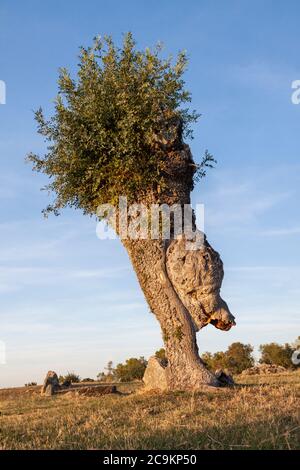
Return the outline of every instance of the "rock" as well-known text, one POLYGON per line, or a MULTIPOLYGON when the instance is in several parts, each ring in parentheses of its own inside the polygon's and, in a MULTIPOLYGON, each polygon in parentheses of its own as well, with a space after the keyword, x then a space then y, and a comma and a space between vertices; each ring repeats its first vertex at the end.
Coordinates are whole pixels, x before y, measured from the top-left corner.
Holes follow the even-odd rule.
POLYGON ((241 375, 245 376, 248 375, 266 375, 282 373, 287 372, 287 370, 282 366, 277 365, 273 364, 260 364, 258 365, 244 370, 241 375))
POLYGON ((75 393, 80 396, 99 396, 108 394, 115 393, 117 392, 117 388, 113 385, 114 386, 92 386, 79 388, 75 393))
POLYGON ((220 386, 225 387, 231 387, 235 385, 235 383, 233 378, 226 370, 226 372, 221 369, 217 369, 219 370, 216 370, 215 375, 217 378, 220 384, 220 386))
POLYGON ((168 388, 166 373, 166 368, 163 364, 161 360, 155 356, 149 358, 147 367, 144 374, 143 381, 147 389, 154 389, 167 390, 168 388))
POLYGON ((48 384, 45 390, 44 395, 47 396, 52 396, 54 393, 54 387, 51 383, 49 384, 48 384))
POLYGON ((48 372, 45 378, 43 385, 41 389, 41 394, 47 394, 48 396, 53 395, 56 391, 60 389, 60 386, 57 374, 53 371, 48 371, 48 372), (50 389, 49 384, 51 387, 51 392, 50 394, 50 389))

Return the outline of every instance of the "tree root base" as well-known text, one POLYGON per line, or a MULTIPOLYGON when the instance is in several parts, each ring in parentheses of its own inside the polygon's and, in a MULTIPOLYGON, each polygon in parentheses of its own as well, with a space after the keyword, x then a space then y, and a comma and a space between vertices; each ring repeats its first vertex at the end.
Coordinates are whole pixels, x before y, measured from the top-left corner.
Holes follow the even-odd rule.
POLYGON ((166 366, 156 357, 152 356, 149 360, 143 379, 146 390, 158 390, 162 391, 181 390, 200 391, 204 389, 208 390, 217 389, 221 387, 233 387, 235 384, 231 375, 221 370, 216 371, 215 376, 212 376, 211 382, 207 382, 200 379, 194 384, 185 384, 181 386, 175 384, 170 386, 170 382, 168 379, 168 371, 166 366))

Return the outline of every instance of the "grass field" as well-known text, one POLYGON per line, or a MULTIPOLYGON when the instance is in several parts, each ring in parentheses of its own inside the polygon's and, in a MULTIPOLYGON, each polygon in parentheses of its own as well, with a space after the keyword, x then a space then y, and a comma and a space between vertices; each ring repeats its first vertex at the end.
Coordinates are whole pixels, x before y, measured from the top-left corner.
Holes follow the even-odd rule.
POLYGON ((145 392, 140 384, 118 385, 119 394, 94 397, 76 396, 73 392, 52 397, 40 397, 39 387, 0 390, 0 449, 7 449, 258 449, 300 449, 300 371, 287 374, 266 376, 237 377, 238 386, 233 389, 206 390, 192 394, 183 392, 171 393, 145 392))

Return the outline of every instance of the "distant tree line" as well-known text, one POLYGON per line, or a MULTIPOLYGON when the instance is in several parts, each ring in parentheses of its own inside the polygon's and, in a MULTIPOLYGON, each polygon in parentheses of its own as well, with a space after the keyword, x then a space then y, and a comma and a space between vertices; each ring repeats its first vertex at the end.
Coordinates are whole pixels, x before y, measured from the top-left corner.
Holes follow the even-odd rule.
POLYGON ((233 374, 239 374, 244 370, 254 366, 255 360, 253 354, 253 347, 249 344, 245 344, 238 342, 236 342, 231 344, 225 352, 221 351, 217 352, 213 354, 209 352, 205 352, 201 357, 208 369, 214 371, 218 369, 225 369, 229 370, 233 374))
MULTIPOLYGON (((239 374, 245 370, 254 366, 256 362, 253 353, 253 347, 249 344, 244 344, 240 342, 234 342, 226 350, 213 353, 205 352, 201 357, 202 360, 210 370, 215 371, 218 369, 227 369, 232 374, 239 374)), ((98 373, 97 380, 103 382, 128 382, 142 379, 147 365, 147 360, 143 357, 137 358, 130 358, 114 367, 112 361, 109 361, 103 372, 98 373)), ((293 344, 286 343, 282 345, 274 342, 260 345, 259 349, 260 353, 259 364, 271 364, 281 366, 289 370, 294 370, 298 366, 292 362, 292 356, 295 351, 300 349, 300 335, 293 344)), ((94 382, 93 378, 82 378, 74 372, 69 372, 64 376, 59 376, 60 383, 65 383, 94 382)), ((163 365, 167 365, 166 349, 162 348, 155 352, 155 355, 163 365)), ((24 386, 34 386, 37 382, 30 382, 24 386)))
MULTIPOLYGON (((221 351, 214 353, 206 352, 200 357, 209 369, 213 371, 220 369, 227 369, 233 374, 239 374, 245 370, 254 366, 256 362, 253 353, 253 347, 249 344, 244 344, 240 342, 234 342, 228 347, 226 351, 221 351)), ((139 358, 131 358, 126 360, 124 364, 118 364, 114 369, 112 360, 108 362, 104 372, 100 372, 97 376, 98 380, 106 382, 111 382, 115 381, 122 382, 126 382, 136 380, 141 380, 147 365, 147 362, 143 356, 139 358)), ((293 370, 297 367, 292 361, 292 353, 300 347, 300 335, 293 344, 287 344, 281 345, 274 342, 260 345, 259 349, 260 353, 259 364, 272 364, 282 366, 289 370, 293 370)), ((156 351, 155 356, 166 366, 167 360, 165 349, 161 348, 160 350, 156 351)))
POLYGON ((119 363, 114 369, 113 364, 110 360, 105 368, 106 372, 100 372, 97 376, 98 380, 105 382, 127 382, 137 380, 142 380, 145 370, 147 366, 147 360, 143 357, 139 358, 130 358, 125 361, 125 363, 119 363))
MULTIPOLYGON (((209 352, 204 353, 201 357, 202 359, 210 370, 227 369, 233 374, 239 374, 244 370, 253 367, 256 361, 253 355, 253 347, 249 344, 245 344, 238 342, 236 342, 231 344, 225 352, 221 351, 213 354, 209 352)), ((300 349, 300 335, 295 342, 291 344, 286 343, 282 345, 275 342, 259 345, 260 357, 257 363, 264 364, 272 364, 280 366, 293 371, 297 366, 292 361, 292 356, 295 350, 300 349)))

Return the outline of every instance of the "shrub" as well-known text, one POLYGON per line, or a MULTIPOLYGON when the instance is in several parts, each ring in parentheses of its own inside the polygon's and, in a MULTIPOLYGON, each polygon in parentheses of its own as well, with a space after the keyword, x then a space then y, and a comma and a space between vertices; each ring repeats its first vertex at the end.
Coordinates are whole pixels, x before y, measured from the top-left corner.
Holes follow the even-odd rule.
POLYGON ((210 370, 214 371, 218 369, 228 369, 231 373, 235 374, 239 374, 244 370, 253 366, 254 365, 253 348, 250 344, 245 344, 238 342, 236 342, 231 344, 225 352, 220 351, 213 354, 208 352, 204 353, 201 358, 206 365, 210 370))
POLYGON ((253 347, 249 344, 245 344, 238 342, 236 342, 231 344, 228 348, 226 352, 226 365, 229 370, 234 374, 240 374, 244 370, 254 366, 254 358, 252 354, 253 352, 253 347))
POLYGON ((294 349, 287 343, 285 345, 281 345, 274 342, 273 343, 265 344, 261 345, 259 349, 261 353, 260 363, 273 364, 281 366, 292 369, 294 366, 291 359, 294 349))
POLYGON ((162 365, 166 366, 168 362, 167 360, 166 353, 165 349, 163 347, 155 352, 155 357, 156 357, 161 360, 162 365))
POLYGON ((223 369, 227 368, 226 357, 226 356, 225 352, 220 351, 213 354, 209 352, 205 352, 201 357, 206 366, 209 370, 214 371, 218 369, 223 369))
POLYGON ((139 358, 131 358, 127 360, 124 364, 118 364, 115 370, 115 374, 117 379, 121 382, 127 382, 135 380, 142 380, 147 364, 147 362, 143 356, 139 358))
MULTIPOLYGON (((79 383, 81 379, 79 375, 78 375, 74 372, 70 372, 68 371, 66 375, 63 377, 62 378, 63 379, 62 381, 64 382, 79 383)), ((59 377, 61 378, 61 376, 59 377)))

